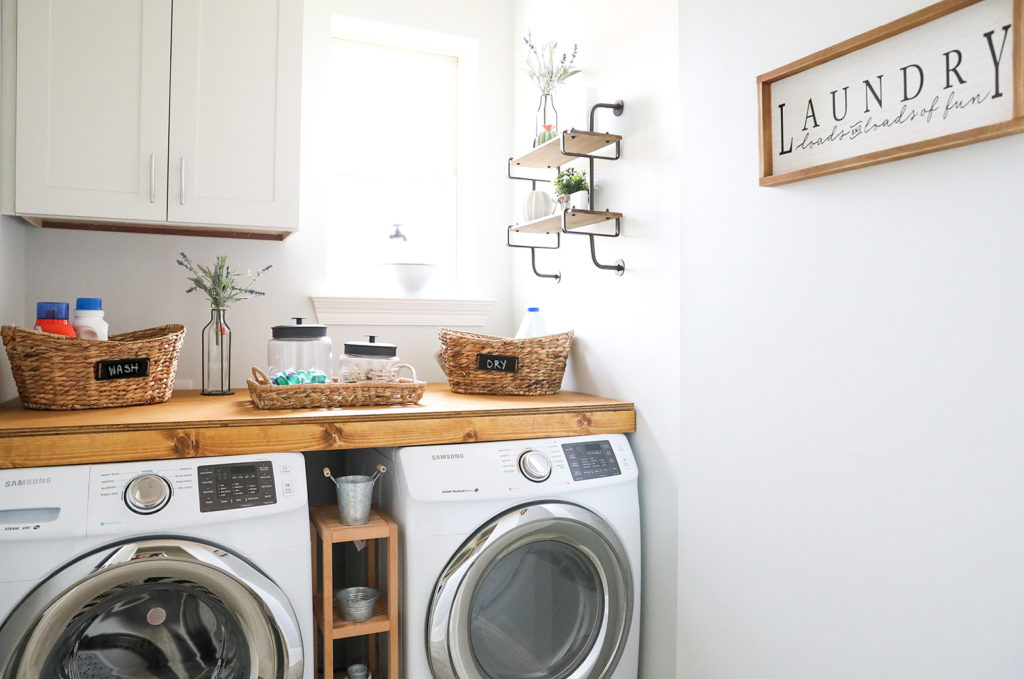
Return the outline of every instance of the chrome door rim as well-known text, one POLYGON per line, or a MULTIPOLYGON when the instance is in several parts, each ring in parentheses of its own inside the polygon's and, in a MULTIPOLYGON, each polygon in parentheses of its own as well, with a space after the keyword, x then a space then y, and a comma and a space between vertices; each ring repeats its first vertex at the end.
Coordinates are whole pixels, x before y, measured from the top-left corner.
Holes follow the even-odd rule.
POLYGON ((150 577, 187 579, 209 589, 226 603, 236 615, 244 631, 252 662, 251 677, 279 677, 283 679, 301 679, 303 666, 301 634, 292 608, 286 596, 274 582, 243 559, 215 546, 188 540, 170 539, 153 539, 122 544, 102 549, 80 558, 58 571, 32 591, 15 609, 0 629, 0 647, 13 650, 0 666, 0 675, 5 679, 36 679, 55 638, 85 605, 108 592, 116 584, 150 577))
POLYGON ((587 656, 563 679, 607 679, 618 665, 631 626, 634 594, 631 570, 626 550, 610 525, 596 514, 580 506, 558 502, 545 502, 518 507, 501 514, 476 531, 449 561, 435 586, 426 623, 428 661, 436 679, 489 679, 474 660, 469 637, 468 612, 476 586, 492 564, 516 549, 545 539, 562 542, 583 552, 599 573, 604 589, 604 614, 599 635, 587 656))

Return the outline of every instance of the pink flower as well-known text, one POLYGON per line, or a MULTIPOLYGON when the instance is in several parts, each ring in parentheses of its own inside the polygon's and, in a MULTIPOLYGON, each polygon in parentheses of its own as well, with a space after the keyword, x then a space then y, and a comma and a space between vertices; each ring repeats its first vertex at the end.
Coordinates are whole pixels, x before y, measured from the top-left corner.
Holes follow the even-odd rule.
POLYGON ((544 124, 543 127, 545 131, 550 132, 553 130, 554 125, 552 124, 544 124))

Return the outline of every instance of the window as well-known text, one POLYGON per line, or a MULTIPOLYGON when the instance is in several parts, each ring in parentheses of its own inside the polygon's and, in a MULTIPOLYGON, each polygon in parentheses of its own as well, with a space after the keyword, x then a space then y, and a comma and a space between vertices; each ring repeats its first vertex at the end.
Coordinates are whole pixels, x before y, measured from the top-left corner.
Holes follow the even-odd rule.
POLYGON ((329 82, 326 189, 330 288, 348 295, 377 296, 402 295, 396 273, 381 265, 394 262, 434 264, 433 273, 423 291, 430 295, 451 295, 458 288, 460 246, 465 247, 466 233, 459 228, 466 214, 461 199, 466 193, 465 146, 471 143, 465 134, 470 125, 468 62, 475 58, 475 41, 378 23, 335 17, 327 78, 329 82), (391 238, 398 223, 404 238, 391 238))

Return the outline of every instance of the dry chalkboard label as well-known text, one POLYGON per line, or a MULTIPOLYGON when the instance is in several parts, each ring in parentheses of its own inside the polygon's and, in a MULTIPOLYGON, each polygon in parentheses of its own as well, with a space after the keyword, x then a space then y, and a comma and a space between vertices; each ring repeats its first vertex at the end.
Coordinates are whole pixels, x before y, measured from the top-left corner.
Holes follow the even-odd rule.
POLYGON ((518 357, 512 356, 477 354, 477 367, 482 370, 512 373, 518 372, 518 357))
POLYGON ((149 375, 149 357, 135 358, 96 361, 94 365, 95 379, 99 381, 143 377, 149 375))

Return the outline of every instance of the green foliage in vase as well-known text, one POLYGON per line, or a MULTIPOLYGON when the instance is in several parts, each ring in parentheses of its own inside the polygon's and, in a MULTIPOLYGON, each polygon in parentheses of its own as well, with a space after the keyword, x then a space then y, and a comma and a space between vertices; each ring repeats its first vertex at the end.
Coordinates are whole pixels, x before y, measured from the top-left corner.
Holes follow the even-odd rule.
POLYGON ((261 276, 271 269, 271 264, 255 272, 251 270, 239 271, 233 270, 227 263, 227 256, 217 256, 214 266, 198 265, 193 263, 185 253, 181 252, 177 264, 185 268, 190 275, 186 278, 192 285, 185 293, 189 293, 199 290, 205 293, 212 307, 217 308, 227 308, 231 303, 257 296, 264 296, 265 292, 254 289, 254 285, 261 276))
POLYGON ((574 44, 571 55, 563 53, 559 61, 555 61, 556 42, 549 42, 538 48, 532 41, 532 37, 530 33, 523 40, 527 47, 526 72, 539 88, 542 94, 551 94, 560 84, 573 75, 581 71, 573 68, 578 47, 574 44))
POLYGON ((586 177, 586 171, 577 172, 573 167, 559 172, 553 184, 556 195, 568 195, 580 191, 589 191, 589 188, 586 177))

